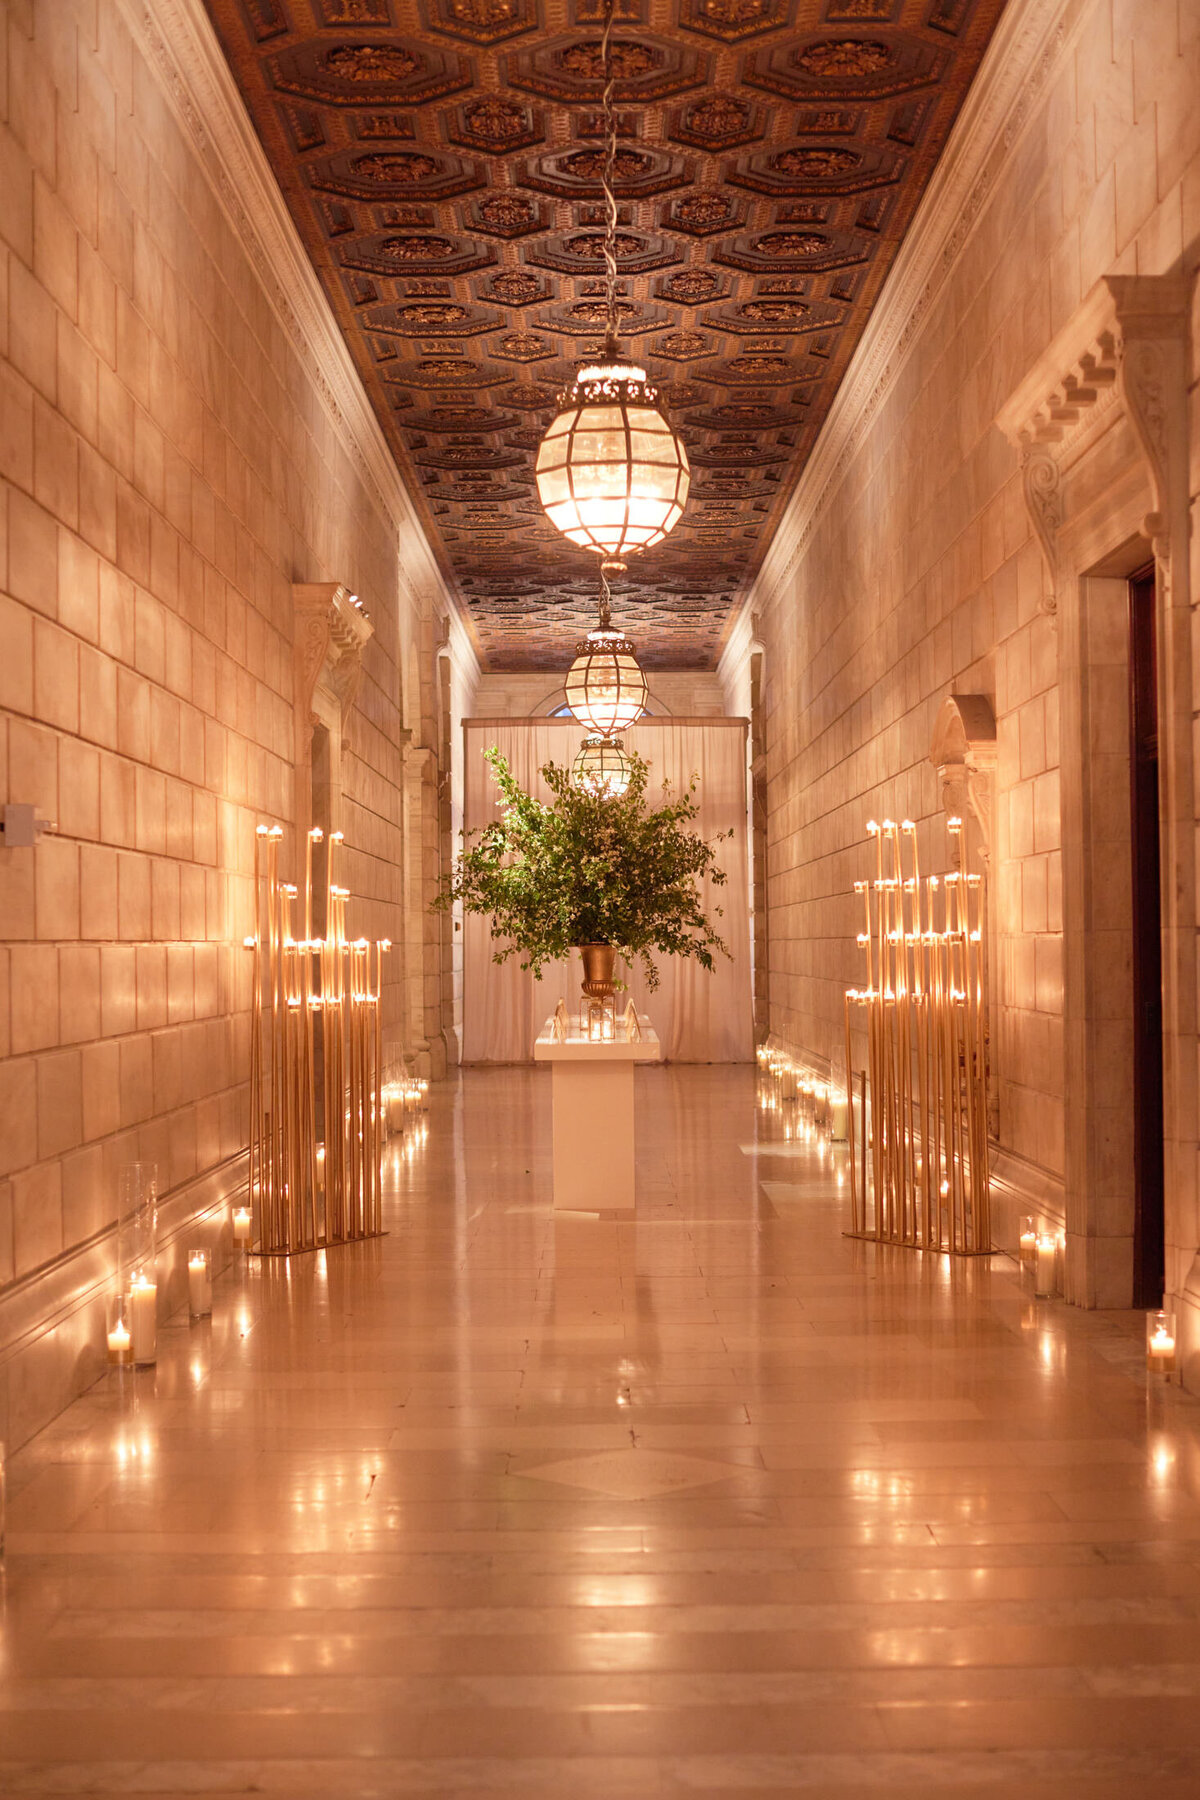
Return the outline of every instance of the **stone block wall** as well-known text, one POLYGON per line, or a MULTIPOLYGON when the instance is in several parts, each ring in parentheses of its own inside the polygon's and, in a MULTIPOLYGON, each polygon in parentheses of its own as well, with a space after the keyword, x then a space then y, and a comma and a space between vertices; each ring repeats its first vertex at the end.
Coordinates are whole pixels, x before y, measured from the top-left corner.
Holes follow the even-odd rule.
MULTIPOLYGON (((974 185, 954 198, 939 169, 929 195, 924 276, 912 276, 913 311, 897 310, 888 340, 871 346, 874 392, 863 378, 861 413, 834 423, 841 436, 817 476, 803 480, 748 606, 765 649, 768 772, 771 1026, 791 1044, 843 1065, 843 990, 863 980, 852 882, 873 872, 864 829, 869 818, 916 819, 924 871, 950 866, 938 778, 928 759, 935 718, 947 693, 986 695, 994 705, 998 738, 994 840, 998 1016, 993 1058, 1003 1144, 1055 1182, 1064 1174, 1062 909, 1059 652, 1047 570, 1024 502, 1017 455, 995 423, 998 408, 1103 275, 1195 273, 1200 247, 1200 21, 1196 8, 1082 0, 1059 6, 1014 0, 1010 53, 1025 30, 1039 41, 1003 111, 973 122, 974 185)), ((989 56, 980 86, 1004 73, 989 56)))
MULTIPOLYGON (((375 624, 342 769, 354 923, 395 941, 386 1002, 389 1026, 421 1036, 426 1021, 406 1016, 403 726, 420 722, 417 695, 402 704, 401 667, 441 597, 406 574, 428 557, 380 483, 313 345, 257 267, 238 214, 172 103, 165 73, 119 0, 5 0, 0 26, 0 800, 33 802, 57 827, 34 850, 0 850, 0 1286, 29 1278, 105 1228, 114 1216, 116 1166, 135 1155, 158 1162, 162 1189, 177 1188, 245 1145, 252 839, 258 821, 293 819, 292 583, 336 580, 359 594, 375 624)), ((417 654, 410 686, 433 677, 417 654)))

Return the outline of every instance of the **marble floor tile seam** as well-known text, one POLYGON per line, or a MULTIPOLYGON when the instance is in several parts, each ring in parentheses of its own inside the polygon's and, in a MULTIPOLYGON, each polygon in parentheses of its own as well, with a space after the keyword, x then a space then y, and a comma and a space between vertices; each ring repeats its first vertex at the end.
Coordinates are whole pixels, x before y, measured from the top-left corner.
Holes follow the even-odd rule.
POLYGON ((1200 1664, 1142 1665, 1091 1668, 1062 1664, 844 1668, 832 1670, 685 1672, 649 1668, 623 1674, 595 1671, 567 1674, 544 1669, 535 1673, 323 1674, 128 1677, 12 1675, 0 1690, 0 1718, 23 1713, 97 1711, 136 1717, 141 1713, 270 1713, 291 1708, 350 1719, 396 1708, 423 1711, 549 1707, 561 1712, 667 1712, 687 1706, 753 1709, 761 1706, 854 1705, 986 1705, 990 1700, 1023 1701, 1043 1695, 1196 1697, 1200 1692, 1200 1664))
MULTIPOLYGON (((433 1757, 512 1756, 532 1740, 549 1755, 726 1755, 744 1752, 748 1723, 759 1755, 789 1755, 798 1752, 951 1751, 1124 1751, 1132 1744, 1153 1742, 1159 1754, 1197 1750, 1196 1708, 1190 1697, 1063 1695, 1048 1709, 1036 1701, 995 1699, 974 1705, 890 1704, 842 1706, 759 1704, 746 1719, 740 1709, 683 1706, 660 1710, 601 1710, 579 1713, 530 1709, 444 1709, 417 1718, 402 1710, 353 1715, 355 1746, 362 1755, 433 1757)), ((5 1747, 12 1760, 91 1760, 127 1753, 130 1732, 124 1714, 49 1711, 8 1716, 5 1747)), ((234 1758, 338 1755, 348 1727, 338 1715, 234 1712, 221 1719, 223 1745, 234 1758)), ((212 1757, 213 1723, 208 1714, 155 1712, 138 1715, 137 1741, 148 1759, 171 1754, 190 1760, 212 1757)))
MULTIPOLYGON (((81 1563, 116 1553, 156 1564, 190 1555, 221 1562, 231 1556, 285 1559, 303 1565, 309 1557, 335 1555, 356 1565, 360 1559, 373 1567, 393 1555, 413 1553, 459 1555, 481 1552, 503 1557, 522 1553, 554 1556, 554 1541, 560 1541, 559 1555, 601 1565, 614 1556, 644 1556, 651 1568, 661 1531, 614 1526, 604 1531, 592 1525, 586 1532, 512 1531, 504 1533, 467 1531, 406 1533, 406 1550, 341 1533, 335 1546, 310 1540, 283 1547, 273 1531, 222 1536, 208 1532, 22 1532, 9 1538, 10 1557, 51 1555, 81 1563)), ((1200 1566, 1200 1542, 1189 1538, 1097 1536, 1093 1534, 1053 1540, 1025 1537, 987 1543, 939 1543, 929 1531, 904 1528, 896 1538, 853 1533, 849 1542, 828 1532, 816 1534, 778 1528, 753 1535, 790 1556, 798 1569, 859 1569, 1014 1568, 1167 1565, 1200 1566)), ((742 1551, 748 1538, 744 1527, 710 1526, 670 1530, 671 1547, 699 1555, 742 1551)))
POLYGON ((25 1585, 8 1593, 9 1615, 33 1582, 48 1601, 82 1591, 112 1592, 117 1600, 168 1585, 172 1593, 186 1592, 191 1583, 206 1595, 235 1584, 239 1595, 251 1596, 286 1587, 289 1603, 306 1592, 367 1595, 394 1585, 410 1593, 409 1583, 438 1582, 440 1592, 453 1592, 457 1582, 519 1582, 568 1586, 574 1598, 583 1582, 590 1597, 608 1584, 648 1581, 669 1594, 673 1583, 704 1577, 706 1599, 723 1580, 803 1583, 805 1597, 823 1599, 986 1597, 1024 1598, 1031 1585, 1041 1595, 1057 1584, 1066 1597, 1106 1592, 1144 1596, 1159 1588, 1170 1596, 1200 1583, 1200 1557, 1190 1560, 1158 1542, 1143 1546, 1154 1558, 1105 1560, 1102 1546, 1024 1547, 985 1562, 960 1547, 892 1550, 870 1544, 856 1553, 799 1550, 774 1541, 749 1548, 743 1534, 734 1548, 689 1549, 648 1545, 640 1540, 593 1548, 549 1544, 499 1553, 496 1545, 472 1551, 459 1548, 345 1554, 314 1548, 295 1554, 270 1546, 257 1555, 240 1545, 236 1551, 174 1550, 169 1570, 155 1548, 116 1548, 108 1537, 70 1557, 66 1547, 74 1540, 53 1533, 41 1549, 22 1551, 17 1570, 25 1585))
MULTIPOLYGON (((628 1674, 633 1671, 712 1674, 875 1671, 886 1676, 897 1671, 896 1640, 878 1632, 800 1632, 680 1635, 664 1645, 637 1631, 541 1635, 429 1636, 343 1633, 332 1637, 221 1636, 121 1637, 121 1668, 129 1682, 171 1674, 193 1680, 239 1676, 425 1676, 451 1681, 463 1676, 628 1674)), ((1088 1691, 1102 1693, 1119 1686, 1123 1669, 1133 1669, 1135 1693, 1153 1679, 1138 1672, 1158 1668, 1184 1671, 1164 1684, 1170 1692, 1190 1691, 1191 1672, 1200 1666, 1200 1642, 1194 1626, 1171 1625, 1168 1644, 1161 1623, 1104 1626, 1038 1626, 934 1630, 905 1633, 903 1668, 975 1671, 982 1692, 990 1694, 989 1673, 1000 1669, 1061 1668, 1090 1671, 1088 1691)), ((111 1647, 97 1640, 52 1637, 30 1640, 10 1664, 12 1675, 93 1678, 111 1676, 111 1647)))
MULTIPOLYGON (((550 1488, 531 1473, 481 1483, 479 1493, 458 1498, 384 1490, 369 1500, 353 1503, 339 1496, 295 1502, 275 1527, 279 1541, 299 1551, 306 1535, 331 1527, 347 1545, 380 1532, 487 1531, 509 1534, 568 1528, 719 1530, 754 1521, 787 1534, 792 1544, 848 1544, 878 1535, 884 1542, 926 1537, 937 1544, 1096 1543, 1125 1540, 1136 1543, 1149 1530, 1164 1542, 1200 1539, 1200 1508, 1191 1495, 1175 1491, 1087 1497, 1028 1495, 1000 1496, 971 1507, 946 1496, 918 1496, 911 1501, 795 1498, 765 1490, 750 1470, 704 1484, 682 1483, 669 1492, 629 1489, 623 1494, 585 1480, 550 1488)), ((64 1513, 59 1528, 178 1537, 199 1530, 230 1535, 262 1531, 264 1510, 251 1493, 227 1498, 125 1494, 106 1491, 93 1500, 78 1502, 64 1513)), ((14 1526, 14 1550, 23 1547, 22 1518, 14 1526)))
MULTIPOLYGON (((567 1791, 602 1800, 693 1800, 700 1792, 709 1800, 760 1800, 761 1796, 794 1793, 836 1794, 839 1800, 877 1800, 882 1790, 893 1800, 925 1800, 932 1791, 942 1800, 1133 1800, 1129 1782, 1148 1778, 1146 1758, 1045 1753, 978 1758, 962 1754, 942 1759, 884 1753, 842 1757, 827 1754, 769 1757, 747 1753, 730 1756, 561 1759, 533 1756, 505 1760, 376 1758, 282 1759, 274 1763, 231 1759, 221 1765, 222 1787, 210 1788, 205 1765, 168 1761, 83 1763, 69 1766, 7 1765, 14 1795, 87 1794, 94 1800, 136 1791, 140 1800, 189 1800, 196 1794, 257 1792, 288 1797, 336 1793, 350 1800, 380 1800, 381 1793, 435 1795, 437 1800, 476 1800, 479 1793, 518 1794, 522 1800, 560 1800, 567 1791)), ((1196 1759, 1177 1752, 1170 1761, 1182 1772, 1155 1779, 1154 1800, 1194 1800, 1196 1759)))
MULTIPOLYGON (((638 1585, 639 1604, 677 1605, 693 1601, 701 1578, 706 1604, 815 1604, 1067 1599, 1112 1597, 1189 1599, 1200 1595, 1200 1567, 1193 1565, 1088 1564, 1053 1567, 835 1571, 800 1570, 786 1554, 716 1557, 660 1556, 638 1567, 630 1558, 609 1557, 602 1568, 578 1560, 569 1570, 518 1558, 494 1559, 410 1558, 404 1571, 368 1572, 360 1566, 366 1559, 331 1558, 328 1573, 310 1566, 322 1559, 311 1555, 299 1569, 290 1557, 288 1573, 270 1573, 240 1557, 237 1568, 214 1570, 201 1559, 178 1558, 169 1571, 141 1558, 97 1558, 84 1570, 56 1558, 44 1558, 43 1602, 93 1611, 102 1608, 218 1607, 224 1610, 349 1607, 377 1610, 407 1605, 562 1604, 624 1604, 638 1585)), ((27 1558, 20 1572, 26 1579, 41 1573, 34 1558, 27 1558)), ((6 1610, 14 1618, 26 1603, 18 1590, 6 1610)))
POLYGON ((914 1632, 1014 1626, 1035 1628, 1149 1624, 1160 1627, 1200 1623, 1200 1597, 1153 1597, 1061 1598, 850 1602, 646 1603, 635 1600, 561 1606, 492 1602, 471 1606, 292 1606, 284 1609, 199 1607, 102 1609, 61 1607, 44 1635, 68 1638, 270 1635, 276 1638, 333 1635, 403 1635, 410 1632, 431 1636, 540 1635, 633 1632, 649 1636, 805 1632, 914 1632))

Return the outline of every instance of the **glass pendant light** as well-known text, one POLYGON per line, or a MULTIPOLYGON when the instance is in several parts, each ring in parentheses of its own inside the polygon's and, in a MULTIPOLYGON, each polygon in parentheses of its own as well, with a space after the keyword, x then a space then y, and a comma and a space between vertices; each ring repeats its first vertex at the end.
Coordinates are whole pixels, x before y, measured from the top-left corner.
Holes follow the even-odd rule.
POLYGON ((609 570, 625 566, 605 561, 601 569, 601 595, 598 624, 579 645, 564 684, 567 704, 573 716, 594 736, 609 738, 634 723, 645 710, 648 691, 647 681, 636 659, 632 642, 611 624, 609 570))
POLYGON ((657 405, 657 390, 648 382, 646 370, 621 358, 617 333, 616 254, 617 208, 612 186, 617 144, 610 42, 615 0, 607 0, 601 49, 604 72, 603 113, 606 141, 602 182, 606 212, 605 241, 607 328, 600 362, 580 369, 572 388, 560 398, 560 410, 539 445, 535 469, 539 498, 551 522, 574 543, 605 556, 616 557, 657 544, 676 526, 687 500, 691 474, 685 449, 657 405))
POLYGON ((572 766, 572 778, 576 786, 596 797, 616 798, 626 790, 630 777, 629 763, 619 739, 592 733, 585 740, 572 766))

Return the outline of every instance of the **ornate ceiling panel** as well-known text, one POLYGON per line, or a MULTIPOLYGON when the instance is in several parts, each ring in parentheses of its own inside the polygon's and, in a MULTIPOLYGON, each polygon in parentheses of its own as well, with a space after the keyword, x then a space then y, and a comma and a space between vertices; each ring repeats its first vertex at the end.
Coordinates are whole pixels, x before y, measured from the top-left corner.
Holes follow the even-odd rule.
MULTIPOLYGON (((561 390, 598 348, 603 328, 599 0, 206 0, 245 100, 487 666, 497 671, 563 667, 595 614, 596 562, 545 522, 533 487, 533 455, 561 390)), ((733 606, 761 560, 996 22, 1004 0, 616 0, 620 326, 628 349, 656 381, 693 464, 692 496, 682 522, 664 544, 633 561, 613 607, 648 668, 712 668, 733 606)))

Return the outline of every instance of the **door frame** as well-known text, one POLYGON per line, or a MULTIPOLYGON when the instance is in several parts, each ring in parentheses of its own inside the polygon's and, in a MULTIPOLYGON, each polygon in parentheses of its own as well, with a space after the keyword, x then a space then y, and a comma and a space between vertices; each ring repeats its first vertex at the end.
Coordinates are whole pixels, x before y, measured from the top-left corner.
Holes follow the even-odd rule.
MULTIPOLYGON (((1164 1153, 1168 1292, 1183 1293, 1200 1241, 1196 1210, 1195 845, 1187 444, 1189 289, 1182 276, 1102 278, 1001 409, 997 420, 1019 453, 1026 505, 1046 567, 1044 607, 1058 618, 1061 800, 1067 1298, 1084 1306, 1129 1307, 1133 1295, 1132 1028, 1132 887, 1114 871, 1130 860, 1127 579, 1152 558, 1156 566, 1160 773, 1159 794, 1163 964, 1164 1153)), ((1200 1285, 1192 1347, 1200 1362, 1200 1285)))

